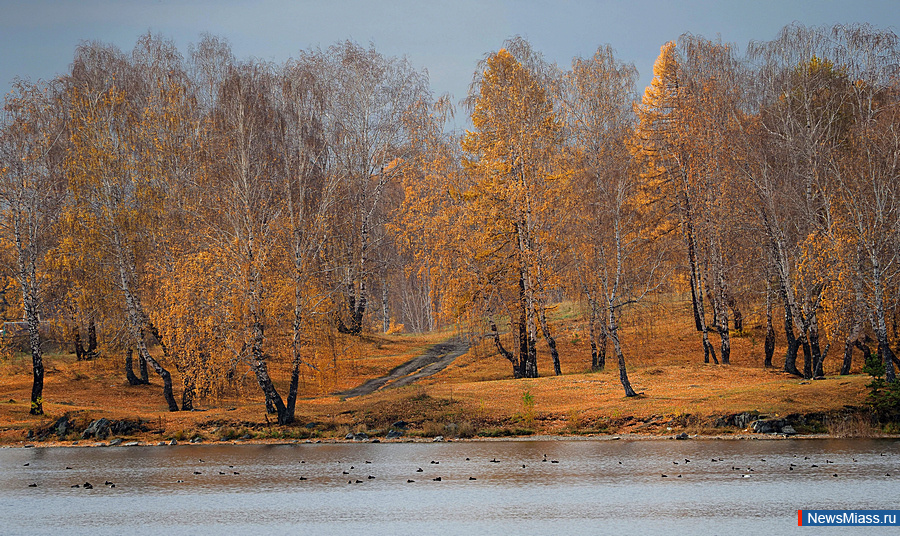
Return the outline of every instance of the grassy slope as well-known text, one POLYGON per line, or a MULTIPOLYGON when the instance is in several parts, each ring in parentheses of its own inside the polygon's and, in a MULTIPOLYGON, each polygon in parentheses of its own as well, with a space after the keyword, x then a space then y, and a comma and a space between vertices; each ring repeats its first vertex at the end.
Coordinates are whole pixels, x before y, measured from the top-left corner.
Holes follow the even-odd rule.
MULTIPOLYGON (((29 416, 30 367, 24 356, 0 363, 0 443, 23 442, 26 430, 44 427, 63 414, 75 415, 83 425, 92 418, 143 418, 154 431, 143 438, 153 440, 192 436, 198 431, 210 439, 248 432, 257 437, 341 437, 349 431, 383 432, 392 422, 402 419, 413 424, 412 434, 499 434, 527 430, 548 434, 607 432, 671 433, 673 429, 717 434, 711 422, 717 416, 755 410, 772 416, 794 413, 834 412, 865 403, 867 376, 836 376, 839 364, 833 355, 826 363, 827 379, 809 382, 762 367, 762 332, 758 327, 733 340, 731 366, 703 365, 699 336, 692 331, 682 303, 671 303, 633 314, 622 335, 632 384, 643 397, 625 399, 614 359, 609 358, 606 370, 590 374, 590 352, 584 327, 569 304, 557 309, 555 327, 564 375, 513 381, 510 364, 492 352, 492 345, 485 340, 440 373, 417 384, 345 401, 332 394, 380 375, 421 352, 426 347, 451 334, 372 336, 338 339, 335 353, 318 361, 319 372, 305 370, 301 392, 308 396, 298 402, 297 416, 300 423, 319 423, 313 430, 295 427, 287 430, 267 425, 262 396, 251 375, 245 376, 232 396, 204 403, 205 412, 167 413, 158 379, 151 377, 151 386, 128 386, 115 357, 77 363, 71 355, 52 355, 47 358, 44 417, 29 416)), ((544 343, 539 340, 539 369, 543 375, 553 371, 544 343)), ((272 372, 281 393, 286 391, 287 371, 275 365, 272 372)), ((777 349, 776 364, 784 352, 777 349)))

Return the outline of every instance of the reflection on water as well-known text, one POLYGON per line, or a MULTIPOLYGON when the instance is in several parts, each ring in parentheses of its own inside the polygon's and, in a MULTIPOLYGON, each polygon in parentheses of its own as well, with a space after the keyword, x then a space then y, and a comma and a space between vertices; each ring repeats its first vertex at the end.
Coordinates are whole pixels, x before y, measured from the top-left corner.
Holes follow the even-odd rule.
POLYGON ((658 441, 541 441, 422 443, 252 445, 194 445, 156 447, 0 449, 0 534, 156 534, 225 532, 229 534, 335 534, 358 530, 371 534, 514 534, 703 533, 715 534, 788 533, 796 530, 796 509, 900 509, 900 440, 658 441), (93 489, 71 487, 91 482, 93 489))

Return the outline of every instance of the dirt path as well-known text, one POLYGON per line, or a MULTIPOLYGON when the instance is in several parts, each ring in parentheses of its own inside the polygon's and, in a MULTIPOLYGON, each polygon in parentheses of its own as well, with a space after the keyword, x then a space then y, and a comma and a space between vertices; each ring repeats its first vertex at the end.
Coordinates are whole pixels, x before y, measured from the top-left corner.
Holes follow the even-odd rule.
POLYGON ((340 393, 344 398, 351 398, 370 394, 382 388, 391 388, 405 386, 415 381, 432 375, 444 369, 456 358, 468 351, 470 344, 461 337, 454 337, 430 347, 425 353, 406 362, 393 369, 387 375, 369 380, 357 387, 340 393))

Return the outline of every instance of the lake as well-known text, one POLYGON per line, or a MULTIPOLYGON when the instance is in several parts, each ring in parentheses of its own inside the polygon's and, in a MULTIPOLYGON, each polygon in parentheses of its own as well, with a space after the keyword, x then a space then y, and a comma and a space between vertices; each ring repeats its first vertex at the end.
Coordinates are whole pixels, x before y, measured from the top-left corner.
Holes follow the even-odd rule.
MULTIPOLYGON (((229 444, 87 448, 0 448, 0 535, 72 534, 349 534, 626 534, 785 534, 817 530, 797 528, 797 509, 900 509, 900 440, 795 439, 791 440, 545 440, 424 443, 339 443, 271 445, 229 444)), ((834 528, 834 532, 863 534, 897 529, 834 528)))

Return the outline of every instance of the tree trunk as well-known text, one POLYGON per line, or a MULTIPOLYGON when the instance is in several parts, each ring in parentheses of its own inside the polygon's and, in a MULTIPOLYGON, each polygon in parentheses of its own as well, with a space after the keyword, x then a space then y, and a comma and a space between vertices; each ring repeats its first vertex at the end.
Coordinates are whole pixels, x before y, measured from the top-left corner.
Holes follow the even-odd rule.
POLYGON ((809 335, 810 345, 812 353, 812 357, 813 361, 812 366, 812 378, 824 378, 824 360, 825 356, 820 347, 820 342, 818 329, 816 321, 813 321, 809 335))
POLYGON ((284 413, 279 416, 279 425, 285 425, 295 422, 295 409, 299 388, 299 373, 301 362, 295 358, 292 363, 289 388, 284 413))
POLYGON ((265 360, 261 358, 254 358, 251 368, 255 374, 258 382, 265 396, 266 400, 267 412, 280 415, 285 413, 286 408, 271 379, 268 372, 265 360), (268 411, 269 404, 275 408, 275 411, 268 411))
MULTIPOLYGON (((295 283, 295 302, 294 317, 292 323, 292 363, 289 388, 284 412, 279 417, 279 424, 285 425, 295 422, 295 410, 299 387, 299 372, 302 361, 302 322, 303 318, 302 299, 302 292, 298 274, 302 273, 302 268, 297 268, 298 277, 295 283)), ((302 266, 300 254, 295 252, 295 267, 302 266)))
POLYGON ((798 376, 804 376, 797 368, 796 365, 797 354, 802 341, 796 338, 794 334, 793 317, 791 310, 791 305, 788 299, 787 293, 788 291, 785 286, 783 279, 780 283, 781 292, 784 303, 784 319, 787 347, 785 359, 785 363, 783 368, 784 372, 798 376))
POLYGON ((182 397, 182 402, 181 411, 190 411, 194 409, 194 400, 196 392, 196 381, 194 375, 189 372, 191 371, 184 371, 182 374, 182 382, 183 386, 182 397))
POLYGON ((130 385, 134 386, 143 384, 147 383, 138 378, 134 373, 133 368, 133 349, 129 346, 126 351, 125 360, 125 369, 126 377, 130 385))
POLYGON ((885 371, 885 381, 892 384, 895 380, 895 374, 893 358, 894 355, 889 345, 887 334, 887 328, 884 298, 884 289, 882 283, 882 273, 880 269, 880 264, 876 256, 871 255, 874 289, 874 329, 879 350, 879 355, 881 356, 885 371))
POLYGON ((89 321, 88 330, 88 338, 87 359, 91 359, 97 356, 97 350, 98 344, 97 340, 96 325, 95 321, 92 316, 89 321))
POLYGON ((844 351, 844 356, 840 373, 842 375, 849 375, 852 365, 852 361, 853 343, 850 337, 845 340, 844 351))
POLYGON ((766 333, 764 347, 765 356, 764 365, 765 368, 769 368, 773 366, 772 360, 774 355, 776 336, 773 325, 772 310, 771 288, 771 284, 767 276, 766 287, 766 333))
POLYGON ((262 351, 263 329, 259 321, 255 321, 253 327, 253 334, 251 344, 251 368, 255 374, 258 382, 265 396, 266 402, 267 412, 280 415, 285 413, 286 407, 281 397, 278 393, 272 381, 267 369, 266 358, 262 351), (270 406, 276 411, 269 411, 270 406))
POLYGON ((381 298, 382 304, 382 321, 383 333, 387 333, 390 329, 390 318, 388 300, 387 278, 385 274, 382 278, 382 294, 381 298))
POLYGON ((170 411, 174 412, 179 410, 173 392, 171 376, 167 370, 151 356, 147 347, 144 333, 145 329, 145 316, 141 307, 138 297, 132 293, 129 274, 134 272, 133 267, 126 266, 128 258, 120 238, 117 234, 113 239, 116 247, 120 289, 123 295, 127 317, 127 326, 138 351, 138 355, 163 379, 163 394, 170 411))
POLYGON ((490 327, 495 345, 500 355, 510 361, 513 366, 513 370, 514 378, 518 379, 523 377, 521 368, 517 366, 517 362, 513 353, 507 350, 502 344, 497 327, 493 319, 494 318, 489 318, 490 327))
POLYGON ((591 351, 591 361, 592 371, 597 371, 602 370, 605 366, 607 343, 606 333, 604 329, 597 329, 597 305, 591 300, 591 308, 589 324, 589 332, 591 351))
POLYGON ((607 328, 609 337, 612 339, 615 353, 617 358, 619 373, 619 378, 625 392, 625 397, 633 397, 637 395, 631 385, 627 375, 626 365, 619 338, 617 322, 614 311, 610 308, 608 316, 609 323, 607 328))
POLYGON ((714 321, 718 332, 720 336, 721 346, 721 360, 722 364, 730 364, 730 339, 728 309, 727 303, 729 299, 723 272, 723 260, 717 243, 714 243, 711 249, 713 257, 713 281, 714 293, 713 297, 714 321))
POLYGON ((718 363, 714 349, 709 340, 709 331, 705 316, 705 309, 703 295, 703 288, 704 286, 696 253, 697 245, 695 240, 692 222, 689 217, 685 223, 685 231, 684 235, 688 247, 690 271, 690 280, 692 292, 692 296, 696 327, 702 334, 702 340, 704 352, 704 363, 710 363, 710 356, 716 365, 718 363))
POLYGON ((525 378, 527 373, 527 365, 529 349, 525 314, 523 310, 520 315, 520 319, 516 326, 518 334, 518 358, 517 363, 514 367, 514 378, 525 378))
POLYGON ((812 379, 812 352, 809 340, 806 336, 801 336, 800 340, 804 355, 804 368, 803 375, 804 379, 812 379))
POLYGON ((143 356, 139 356, 139 364, 140 382, 143 384, 149 384, 149 378, 148 365, 147 361, 143 356))
POLYGON ((520 339, 519 343, 520 351, 519 359, 523 378, 538 378, 536 354, 536 344, 533 318, 533 313, 527 295, 526 277, 523 269, 520 266, 520 277, 519 281, 520 299, 520 306, 521 310, 519 327, 520 339))
POLYGON ((73 331, 73 343, 77 361, 82 361, 86 359, 86 351, 83 346, 80 334, 80 330, 76 327, 73 331))
MULTIPOLYGON (((865 343, 871 340, 868 336, 865 336, 865 340, 861 340, 858 338, 852 342, 852 345, 859 349, 863 354, 863 363, 864 365, 870 362, 872 358, 871 348, 865 343)), ((850 368, 850 359, 846 355, 846 347, 845 349, 845 363, 847 374, 849 374, 850 368)), ((852 346, 850 351, 852 354, 852 346)))
POLYGON ((559 356, 557 348, 556 342, 551 333, 544 309, 540 306, 538 316, 543 335, 547 341, 550 351, 554 367, 555 375, 562 375, 559 356))
POLYGON ((728 306, 732 311, 733 315, 733 319, 734 329, 739 333, 743 331, 743 318, 742 313, 738 306, 737 301, 733 297, 729 296, 728 306))
POLYGON ((345 324, 339 313, 337 316, 337 328, 340 333, 354 335, 359 335, 362 331, 362 324, 367 302, 364 294, 365 288, 363 283, 360 284, 360 294, 358 298, 357 297, 353 281, 347 285, 347 310, 349 313, 349 326, 345 324))
POLYGON ((33 383, 31 395, 31 403, 30 414, 35 415, 43 415, 43 397, 42 397, 44 381, 44 367, 38 327, 38 321, 36 313, 32 310, 28 315, 29 346, 32 357, 33 373, 33 383))

